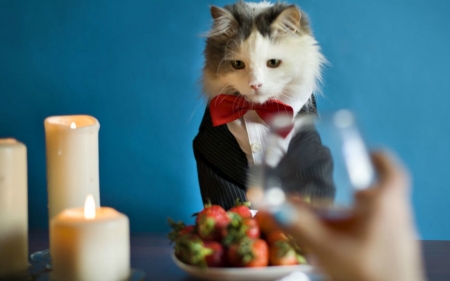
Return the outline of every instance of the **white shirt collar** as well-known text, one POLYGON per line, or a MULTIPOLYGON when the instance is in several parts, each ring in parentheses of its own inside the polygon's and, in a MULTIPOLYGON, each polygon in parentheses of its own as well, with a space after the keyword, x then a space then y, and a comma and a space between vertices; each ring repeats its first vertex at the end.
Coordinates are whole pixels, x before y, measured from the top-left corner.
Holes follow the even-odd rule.
MULTIPOLYGON (((230 131, 235 137, 241 149, 246 155, 250 167, 255 164, 259 165, 263 163, 264 152, 266 145, 266 139, 269 129, 263 120, 258 116, 254 110, 249 110, 244 116, 227 124, 230 131)), ((307 98, 298 98, 296 99, 283 96, 280 100, 293 108, 294 116, 295 117, 308 100, 311 95, 304 95, 309 97, 307 98)), ((273 153, 279 160, 286 152, 293 134, 292 132, 285 138, 279 138, 278 143, 278 149, 273 153)))

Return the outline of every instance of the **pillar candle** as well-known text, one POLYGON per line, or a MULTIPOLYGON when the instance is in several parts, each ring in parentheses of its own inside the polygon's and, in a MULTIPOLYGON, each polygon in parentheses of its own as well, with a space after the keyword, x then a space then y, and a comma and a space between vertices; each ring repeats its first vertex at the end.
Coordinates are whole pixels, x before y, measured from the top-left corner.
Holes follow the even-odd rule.
POLYGON ((27 271, 28 266, 28 208, 27 185, 27 153, 25 145, 13 139, 0 139, 0 278, 7 276, 13 276, 27 271))
POLYGON ((93 199, 90 207, 87 199, 85 208, 76 208, 68 209, 53 218, 50 223, 50 254, 52 258, 52 267, 51 280, 62 281, 126 281, 130 276, 130 253, 129 230, 129 220, 126 216, 111 208, 105 207, 95 209, 93 199), (95 210, 95 218, 92 214, 91 210, 95 210))
POLYGON ((70 116, 55 116, 46 118, 44 123, 46 140, 47 174, 48 204, 49 208, 49 217, 51 218, 55 216, 65 209, 83 206, 85 198, 89 194, 93 195, 97 206, 100 206, 99 191, 99 171, 98 148, 98 133, 100 125, 97 120, 93 117, 85 115, 74 115, 70 116))

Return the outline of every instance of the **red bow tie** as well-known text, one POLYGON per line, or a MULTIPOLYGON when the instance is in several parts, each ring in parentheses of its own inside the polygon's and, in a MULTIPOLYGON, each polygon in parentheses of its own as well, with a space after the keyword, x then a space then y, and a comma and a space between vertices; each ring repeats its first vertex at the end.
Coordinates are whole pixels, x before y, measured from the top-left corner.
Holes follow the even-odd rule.
MULTIPOLYGON (((271 119, 275 114, 280 113, 286 114, 292 118, 293 116, 293 108, 290 106, 278 100, 271 99, 264 103, 263 104, 251 103, 244 99, 243 97, 231 95, 219 94, 210 101, 210 111, 213 125, 217 126, 225 124, 235 120, 241 117, 249 110, 255 110, 264 122, 269 123, 271 119)), ((289 134, 290 128, 289 130, 285 135, 289 134)))

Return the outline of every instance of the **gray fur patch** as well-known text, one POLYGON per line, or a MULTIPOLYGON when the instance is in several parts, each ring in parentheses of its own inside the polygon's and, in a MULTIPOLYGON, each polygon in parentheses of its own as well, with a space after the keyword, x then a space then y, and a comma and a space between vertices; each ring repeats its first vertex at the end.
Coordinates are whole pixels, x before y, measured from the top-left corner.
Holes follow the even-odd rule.
MULTIPOLYGON (((257 15, 254 20, 254 23, 259 32, 264 36, 271 38, 273 33, 272 24, 282 12, 288 8, 295 7, 295 5, 289 5, 281 3, 276 3, 265 11, 257 15)), ((298 9, 301 15, 301 21, 299 30, 300 34, 310 34, 311 32, 309 26, 309 22, 305 13, 298 9)))

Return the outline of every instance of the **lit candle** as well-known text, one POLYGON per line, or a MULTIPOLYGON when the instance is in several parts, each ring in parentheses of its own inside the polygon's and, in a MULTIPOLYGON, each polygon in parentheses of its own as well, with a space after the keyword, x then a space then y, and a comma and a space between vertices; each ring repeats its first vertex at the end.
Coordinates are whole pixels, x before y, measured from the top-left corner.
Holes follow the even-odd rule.
POLYGON ((27 164, 27 153, 25 145, 13 139, 0 139, 0 278, 7 276, 13 276, 27 271, 28 266, 28 229, 27 164))
POLYGON ((91 197, 86 199, 85 207, 68 209, 53 218, 50 223, 50 253, 52 260, 52 267, 51 280, 66 281, 126 281, 130 276, 130 253, 129 230, 129 220, 126 216, 109 207, 95 208, 95 201, 91 197))
POLYGON ((100 206, 99 191, 99 172, 98 149, 98 133, 100 125, 96 119, 90 116, 84 115, 75 115, 71 116, 55 116, 46 118, 44 123, 45 127, 46 143, 47 169, 47 183, 48 195, 49 217, 51 218, 68 208, 82 207, 85 199, 88 194, 93 194, 97 206, 100 206))

